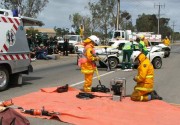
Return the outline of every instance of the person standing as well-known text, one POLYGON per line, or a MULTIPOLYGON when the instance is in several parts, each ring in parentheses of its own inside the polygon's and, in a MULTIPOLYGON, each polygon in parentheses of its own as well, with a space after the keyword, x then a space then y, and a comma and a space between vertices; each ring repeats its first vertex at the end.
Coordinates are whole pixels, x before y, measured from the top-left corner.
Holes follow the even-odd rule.
POLYGON ((133 50, 133 43, 132 45, 133 41, 131 38, 130 41, 126 42, 123 48, 123 59, 122 66, 122 70, 124 70, 127 64, 127 69, 132 69, 131 59, 130 61, 133 50), (128 61, 128 62, 125 61, 129 60, 128 61))
POLYGON ((80 29, 80 36, 83 40, 84 34, 84 28, 82 24, 81 25, 79 31, 80 29))
POLYGON ((68 52, 69 48, 68 50, 69 46, 69 40, 65 38, 64 40, 63 47, 63 54, 64 56, 68 56, 68 52))
POLYGON ((135 39, 137 40, 135 41, 139 43, 139 48, 142 53, 144 53, 145 57, 148 53, 148 51, 146 46, 143 40, 144 36, 145 35, 141 35, 139 40, 139 38, 135 39))
POLYGON ((92 79, 93 77, 94 72, 96 69, 97 68, 96 65, 95 61, 98 61, 100 58, 95 55, 94 45, 97 44, 99 44, 99 38, 97 36, 93 35, 92 35, 83 41, 84 49, 82 56, 82 57, 78 59, 78 65, 80 66, 82 74, 83 72, 85 79, 85 81, 83 87, 84 92, 91 92, 92 79))
POLYGON ((134 88, 134 92, 131 95, 131 100, 136 101, 148 101, 156 99, 158 100, 162 100, 162 96, 161 98, 157 93, 153 88, 154 88, 154 70, 153 66, 150 61, 144 54, 140 52, 138 56, 137 57, 137 58, 139 62, 138 70, 138 74, 135 76, 133 80, 138 83, 136 85, 134 88))
POLYGON ((168 37, 166 36, 163 40, 163 44, 167 46, 170 46, 170 41, 168 37))

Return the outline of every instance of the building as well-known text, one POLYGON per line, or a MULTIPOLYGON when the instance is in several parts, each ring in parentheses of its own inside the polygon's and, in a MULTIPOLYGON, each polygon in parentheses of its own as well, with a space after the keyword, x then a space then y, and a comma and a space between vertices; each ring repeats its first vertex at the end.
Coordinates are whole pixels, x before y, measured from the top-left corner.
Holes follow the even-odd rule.
MULTIPOLYGON (((34 28, 34 30, 38 30, 38 32, 45 33, 47 33, 48 37, 52 37, 56 36, 56 33, 54 29, 52 28, 34 28)), ((28 29, 30 28, 25 28, 28 29)))

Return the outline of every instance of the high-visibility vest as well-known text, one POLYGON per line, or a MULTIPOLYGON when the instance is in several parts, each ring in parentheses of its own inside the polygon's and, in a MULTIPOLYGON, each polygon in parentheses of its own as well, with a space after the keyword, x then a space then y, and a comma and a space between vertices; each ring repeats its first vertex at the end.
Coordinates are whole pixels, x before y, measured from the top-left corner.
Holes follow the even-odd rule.
POLYGON ((142 49, 145 51, 147 51, 146 45, 145 45, 144 41, 140 41, 140 44, 144 47, 142 49))
POLYGON ((131 42, 127 42, 127 44, 126 42, 123 48, 123 50, 131 50, 132 48, 131 49, 132 43, 131 42))

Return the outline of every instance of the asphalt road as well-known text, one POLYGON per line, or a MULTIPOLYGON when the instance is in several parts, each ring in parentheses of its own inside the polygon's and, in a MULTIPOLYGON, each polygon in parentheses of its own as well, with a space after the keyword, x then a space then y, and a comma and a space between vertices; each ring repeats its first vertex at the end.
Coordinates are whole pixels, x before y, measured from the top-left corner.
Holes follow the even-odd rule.
MULTIPOLYGON (((60 86, 63 85, 68 84, 76 88, 81 89, 83 84, 84 76, 81 74, 79 69, 76 64, 76 57, 74 56, 68 56, 70 57, 66 57, 59 59, 61 60, 44 60, 32 62, 32 64, 34 68, 34 72, 28 75, 24 75, 23 80, 23 85, 21 86, 11 86, 8 90, 1 92, 1 100, 4 100, 19 96, 30 93, 36 91, 37 91, 41 88, 48 87, 60 86)), ((180 83, 179 85, 180 77, 180 45, 174 45, 176 46, 172 46, 172 49, 171 54, 169 58, 163 58, 163 65, 161 69, 159 69, 155 70, 155 90, 162 96, 164 101, 169 103, 180 104, 180 91, 179 93, 180 87, 180 83)), ((101 76, 101 81, 103 85, 109 86, 111 79, 116 78, 126 78, 127 83, 127 87, 126 88, 127 94, 131 94, 135 85, 133 78, 136 74, 138 70, 135 70, 131 72, 125 72, 118 68, 112 71, 108 72, 107 73, 106 69, 101 68, 97 68, 99 69, 99 73, 101 76)), ((66 124, 68 123, 64 123, 54 120, 48 120, 32 118, 28 118, 30 121, 32 125, 55 125, 66 124)), ((99 83, 96 77, 96 73, 95 75, 94 73, 93 86, 95 86, 99 83)))

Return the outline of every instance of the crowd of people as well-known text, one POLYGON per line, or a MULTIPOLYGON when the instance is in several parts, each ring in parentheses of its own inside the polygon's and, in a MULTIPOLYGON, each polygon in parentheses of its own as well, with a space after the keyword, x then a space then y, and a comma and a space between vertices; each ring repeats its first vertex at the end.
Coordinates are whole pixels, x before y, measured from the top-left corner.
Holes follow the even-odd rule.
POLYGON ((41 40, 35 39, 31 36, 28 36, 27 38, 29 47, 30 49, 30 56, 31 60, 42 59, 47 60, 52 59, 50 55, 49 57, 48 55, 55 54, 59 54, 63 53, 64 56, 68 56, 68 39, 66 39, 64 40, 63 51, 60 47, 58 43, 58 41, 56 37, 50 37, 49 39, 41 40))

